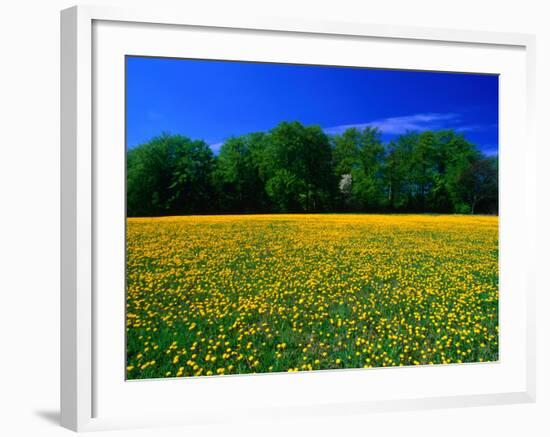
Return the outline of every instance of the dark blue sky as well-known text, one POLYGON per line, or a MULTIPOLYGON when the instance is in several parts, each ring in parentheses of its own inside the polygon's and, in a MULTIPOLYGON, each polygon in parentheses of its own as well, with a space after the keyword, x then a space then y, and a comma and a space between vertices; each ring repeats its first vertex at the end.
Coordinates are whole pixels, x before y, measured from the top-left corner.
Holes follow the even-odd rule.
POLYGON ((297 120, 307 125, 318 124, 328 133, 338 133, 351 126, 361 127, 367 125, 378 126, 384 134, 385 141, 408 130, 453 128, 461 132, 485 153, 496 154, 498 149, 498 77, 489 75, 422 72, 318 66, 300 66, 296 65, 133 57, 128 57, 126 77, 127 119, 127 143, 130 148, 142 143, 163 132, 178 133, 196 139, 204 139, 216 152, 222 142, 230 136, 271 129, 280 122, 297 120))

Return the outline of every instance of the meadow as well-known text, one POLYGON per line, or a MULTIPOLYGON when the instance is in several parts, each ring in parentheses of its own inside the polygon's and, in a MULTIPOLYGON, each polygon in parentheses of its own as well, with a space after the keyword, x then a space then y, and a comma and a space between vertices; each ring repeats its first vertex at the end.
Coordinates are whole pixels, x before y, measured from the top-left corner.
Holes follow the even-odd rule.
POLYGON ((151 218, 127 218, 127 378, 131 379, 317 370, 351 368, 498 361, 498 217, 449 215, 278 214, 265 215, 186 216, 151 218))

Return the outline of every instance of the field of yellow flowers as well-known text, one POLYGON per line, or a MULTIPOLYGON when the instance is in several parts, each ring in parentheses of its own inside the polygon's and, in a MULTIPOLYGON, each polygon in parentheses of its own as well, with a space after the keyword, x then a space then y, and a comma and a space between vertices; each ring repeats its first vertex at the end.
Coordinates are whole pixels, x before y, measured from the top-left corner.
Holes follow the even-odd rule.
POLYGON ((498 217, 473 216, 397 215, 347 215, 284 215, 129 218, 127 224, 127 377, 131 379, 430 364, 498 361, 498 217))

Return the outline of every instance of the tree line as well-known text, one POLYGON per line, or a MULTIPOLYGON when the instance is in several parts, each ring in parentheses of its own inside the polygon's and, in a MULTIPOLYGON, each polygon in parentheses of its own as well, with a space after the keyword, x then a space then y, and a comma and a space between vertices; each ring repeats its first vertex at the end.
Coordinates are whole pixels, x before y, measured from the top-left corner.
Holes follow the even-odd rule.
POLYGON ((408 132, 386 143, 382 141, 382 134, 376 127, 350 128, 337 135, 328 135, 318 126, 306 126, 296 121, 280 123, 268 132, 258 132, 230 138, 222 145, 218 155, 214 154, 206 142, 179 135, 163 134, 127 151, 127 216, 144 216, 229 213, 338 212, 389 212, 474 213, 494 214, 498 213, 498 158, 484 155, 462 135, 453 130, 408 132))

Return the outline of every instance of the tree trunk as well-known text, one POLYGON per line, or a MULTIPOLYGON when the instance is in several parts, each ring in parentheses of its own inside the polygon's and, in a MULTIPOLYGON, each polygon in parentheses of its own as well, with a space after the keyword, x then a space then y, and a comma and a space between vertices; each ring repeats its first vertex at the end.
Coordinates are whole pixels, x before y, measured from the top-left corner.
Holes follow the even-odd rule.
POLYGON ((473 215, 475 210, 475 206, 477 202, 477 199, 473 199, 475 200, 472 200, 471 207, 471 214, 473 215))

